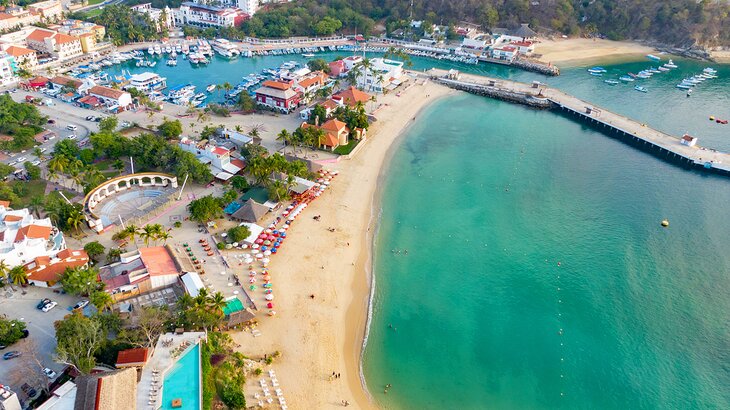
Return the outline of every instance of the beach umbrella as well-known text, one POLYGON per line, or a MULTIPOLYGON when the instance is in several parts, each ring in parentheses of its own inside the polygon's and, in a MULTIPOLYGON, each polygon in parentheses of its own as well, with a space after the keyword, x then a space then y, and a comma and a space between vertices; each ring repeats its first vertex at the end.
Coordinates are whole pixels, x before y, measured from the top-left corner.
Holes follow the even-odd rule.
POLYGON ((232 245, 230 244, 226 244, 225 247, 227 249, 231 249, 232 247, 232 245))
POLYGON ((271 229, 267 229, 264 231, 266 234, 270 234, 272 231, 271 229))
MULTIPOLYGON (((257 243, 253 245, 252 244, 252 248, 255 250, 258 250, 259 246, 259 244, 257 243)), ((263 241, 262 242, 263 244, 263 241)))
POLYGON ((270 283, 268 283, 264 285, 263 284, 264 288, 271 288, 273 285, 270 283))
POLYGON ((249 280, 249 283, 254 283, 256 282, 256 278, 255 277, 251 277, 249 280))
POLYGON ((272 309, 274 307, 273 303, 267 303, 267 308, 272 309))
POLYGON ((269 250, 265 250, 263 254, 266 256, 272 255, 270 254, 273 253, 269 250))
POLYGON ((231 245, 234 247, 238 247, 239 246, 238 242, 235 242, 231 245))
POLYGON ((277 248, 273 248, 271 251, 272 254, 276 254, 277 252, 277 248))
POLYGON ((261 259, 263 258, 263 254, 259 253, 257 254, 256 255, 256 259, 261 259))
POLYGON ((250 291, 251 289, 252 291, 257 289, 257 286, 253 285, 250 285, 249 287, 250 291))
POLYGON ((270 316, 275 316, 276 314, 276 312, 272 310, 271 310, 267 313, 269 317, 270 316))
POLYGON ((263 246, 260 248, 262 252, 263 252, 267 251, 268 247, 267 246, 263 246))
POLYGON ((271 245, 272 241, 271 243, 271 240, 267 239, 268 240, 263 241, 263 244, 269 246, 267 245, 271 245))
POLYGON ((267 294, 265 297, 266 300, 269 301, 273 300, 274 298, 273 294, 267 294))
POLYGON ((263 258, 262 262, 264 263, 268 263, 270 262, 269 258, 263 258))

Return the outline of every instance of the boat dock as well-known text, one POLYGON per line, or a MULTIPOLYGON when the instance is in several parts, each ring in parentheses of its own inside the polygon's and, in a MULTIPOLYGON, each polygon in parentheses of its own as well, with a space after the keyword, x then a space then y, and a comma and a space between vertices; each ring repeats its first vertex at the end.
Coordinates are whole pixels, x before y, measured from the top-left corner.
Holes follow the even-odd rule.
POLYGON ((730 176, 730 154, 694 144, 689 141, 682 142, 682 138, 659 131, 639 122, 568 94, 538 82, 528 84, 507 80, 441 70, 433 69, 426 72, 431 79, 452 88, 476 94, 539 108, 558 110, 568 116, 583 121, 613 137, 668 161, 685 167, 723 175, 730 176))

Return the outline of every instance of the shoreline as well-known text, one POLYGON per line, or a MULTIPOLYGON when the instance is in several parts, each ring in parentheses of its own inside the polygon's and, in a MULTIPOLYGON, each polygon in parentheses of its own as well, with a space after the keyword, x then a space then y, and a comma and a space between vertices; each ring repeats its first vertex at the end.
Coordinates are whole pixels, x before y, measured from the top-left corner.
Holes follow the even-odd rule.
MULTIPOLYGON (((372 273, 372 241, 379 214, 374 207, 380 201, 377 195, 386 161, 391 158, 395 145, 424 107, 456 91, 432 82, 418 79, 418 84, 402 91, 400 97, 393 93, 378 97, 377 121, 372 124, 367 141, 353 158, 325 165, 340 173, 321 199, 313 202, 290 231, 286 247, 271 261, 270 270, 280 296, 277 300, 277 316, 260 318, 258 329, 262 335, 254 338, 249 332, 231 333, 242 354, 253 356, 280 351, 281 355, 270 368, 275 369, 290 409, 340 408, 344 399, 359 409, 378 409, 363 378, 362 361, 367 333, 374 285, 372 273), (333 371, 345 377, 331 379, 333 371), (319 221, 312 219, 316 215, 322 215, 319 221), (328 227, 336 228, 333 233, 328 227)), ((256 391, 256 381, 253 377, 246 386, 247 398, 256 391)))
POLYGON ((538 60, 563 67, 570 67, 579 66, 591 62, 596 63, 602 61, 631 61, 650 53, 659 53, 655 48, 631 41, 615 41, 603 39, 568 38, 551 40, 541 39, 536 46, 536 53, 541 55, 538 60))

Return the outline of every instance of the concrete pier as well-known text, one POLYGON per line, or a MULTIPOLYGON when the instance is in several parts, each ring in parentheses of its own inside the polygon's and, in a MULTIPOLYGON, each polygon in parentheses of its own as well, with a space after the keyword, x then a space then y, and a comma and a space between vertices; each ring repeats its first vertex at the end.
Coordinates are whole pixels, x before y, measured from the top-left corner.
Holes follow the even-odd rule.
POLYGON ((681 138, 659 131, 637 121, 605 109, 558 90, 539 83, 527 84, 513 81, 460 73, 456 75, 443 70, 433 69, 427 72, 430 78, 449 87, 481 95, 544 109, 543 101, 547 101, 550 108, 582 121, 614 137, 670 162, 677 163, 685 167, 698 169, 709 172, 730 176, 730 154, 696 145, 691 146, 681 143, 681 138), (504 99, 505 94, 511 97, 504 99))

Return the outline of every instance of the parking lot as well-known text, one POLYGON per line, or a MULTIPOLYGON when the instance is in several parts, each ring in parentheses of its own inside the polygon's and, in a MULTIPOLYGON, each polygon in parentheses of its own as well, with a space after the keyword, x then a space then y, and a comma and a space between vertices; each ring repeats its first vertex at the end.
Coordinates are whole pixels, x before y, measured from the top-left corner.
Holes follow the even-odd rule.
POLYGON ((0 290, 0 314, 5 316, 9 319, 20 319, 26 323, 29 336, 6 348, 1 352, 18 351, 22 353, 21 357, 8 360, 0 360, 0 384, 8 384, 16 391, 20 392, 20 384, 25 383, 31 383, 28 377, 28 368, 40 369, 39 364, 53 370, 59 375, 66 365, 53 362, 53 357, 56 345, 55 337, 54 322, 62 319, 65 315, 70 313, 70 308, 78 301, 77 297, 52 293, 50 289, 44 288, 28 287, 23 290, 27 293, 22 295, 21 288, 16 286, 16 291, 12 292, 8 287, 0 290), (43 312, 35 307, 42 298, 48 298, 59 303, 56 307, 47 312, 43 312))

